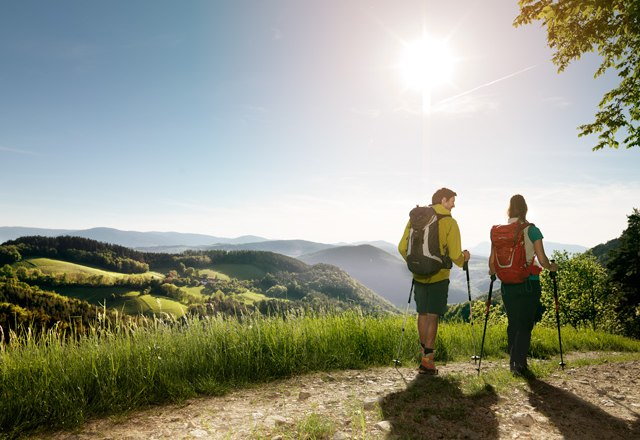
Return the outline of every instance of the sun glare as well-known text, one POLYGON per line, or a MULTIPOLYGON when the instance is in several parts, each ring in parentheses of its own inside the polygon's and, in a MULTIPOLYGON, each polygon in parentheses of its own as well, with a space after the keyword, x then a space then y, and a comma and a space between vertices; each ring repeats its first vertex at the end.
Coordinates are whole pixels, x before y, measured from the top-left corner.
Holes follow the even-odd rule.
POLYGON ((454 59, 445 41, 440 41, 424 37, 416 41, 405 44, 405 48, 400 63, 400 69, 404 80, 407 86, 412 89, 424 92, 429 92, 449 81, 450 81, 453 70, 454 59))

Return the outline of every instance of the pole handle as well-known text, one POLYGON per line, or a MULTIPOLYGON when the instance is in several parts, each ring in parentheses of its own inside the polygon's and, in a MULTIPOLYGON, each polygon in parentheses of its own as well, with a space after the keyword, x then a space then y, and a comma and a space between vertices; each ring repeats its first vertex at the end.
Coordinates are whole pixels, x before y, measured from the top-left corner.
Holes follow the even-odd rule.
POLYGON ((468 261, 464 261, 463 266, 463 270, 467 272, 468 272, 469 268, 468 267, 468 261))
MULTIPOLYGON (((554 281, 556 277, 556 271, 550 271, 550 276, 554 281)), ((555 259, 551 259, 550 262, 554 264, 556 263, 555 259)))

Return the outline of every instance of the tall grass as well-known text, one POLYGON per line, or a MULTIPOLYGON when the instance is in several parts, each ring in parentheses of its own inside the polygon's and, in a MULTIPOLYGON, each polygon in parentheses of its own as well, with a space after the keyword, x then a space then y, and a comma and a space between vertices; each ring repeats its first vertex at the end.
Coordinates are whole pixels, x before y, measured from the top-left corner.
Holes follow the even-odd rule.
MULTIPOLYGON (((45 426, 48 430, 76 426, 92 416, 117 413, 153 404, 178 401, 200 394, 216 394, 241 385, 313 371, 362 368, 374 365, 392 365, 392 359, 396 357, 403 321, 400 316, 372 316, 353 311, 339 314, 290 314, 278 317, 246 316, 240 319, 217 317, 202 320, 188 319, 178 322, 148 321, 147 325, 126 324, 97 325, 86 335, 69 335, 55 329, 37 337, 28 330, 13 336, 11 345, 0 345, 0 431, 12 436, 45 426)), ((598 333, 563 329, 564 350, 603 350, 640 351, 640 342, 598 333)), ((436 348, 439 360, 467 359, 474 349, 469 324, 441 324, 436 348)), ((400 360, 409 364, 414 362, 419 348, 414 318, 406 323, 400 360)), ((557 334, 550 329, 536 329, 532 350, 542 356, 552 356, 557 345, 557 334)), ((485 351, 486 356, 503 356, 506 345, 505 328, 492 327, 487 332, 485 351)), ((476 344, 479 348, 481 329, 475 329, 476 344)))

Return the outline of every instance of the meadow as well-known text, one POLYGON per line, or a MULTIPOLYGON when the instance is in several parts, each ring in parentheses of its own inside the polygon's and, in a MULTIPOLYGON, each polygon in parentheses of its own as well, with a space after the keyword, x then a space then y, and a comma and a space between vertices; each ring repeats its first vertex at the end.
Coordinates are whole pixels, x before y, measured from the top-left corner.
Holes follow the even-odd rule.
MULTIPOLYGON (((292 313, 276 317, 249 315, 238 319, 219 316, 200 319, 189 318, 176 321, 150 318, 140 324, 109 323, 98 320, 88 333, 81 335, 54 329, 38 336, 27 329, 12 338, 12 344, 0 344, 0 431, 11 437, 21 433, 55 429, 69 429, 79 425, 91 417, 122 413, 147 406, 179 401, 199 395, 218 395, 234 388, 310 372, 392 365, 402 335, 401 363, 409 365, 417 361, 418 346, 414 318, 408 319, 402 336, 403 320, 399 315, 369 315, 351 310, 345 313, 292 313)), ((470 325, 462 323, 442 323, 436 347, 438 362, 466 361, 479 348, 481 335, 476 327, 474 341, 470 325)), ((601 351, 640 352, 640 341, 593 331, 563 328, 563 346, 565 351, 601 351)), ((547 360, 558 356, 557 329, 537 326, 534 331, 530 356, 547 360)), ((503 324, 488 327, 484 349, 485 358, 505 358, 506 332, 503 324)))
POLYGON ((45 274, 64 274, 67 281, 80 280, 84 280, 88 277, 99 278, 102 284, 113 284, 123 279, 140 280, 161 279, 165 276, 158 272, 149 272, 142 274, 127 274, 110 271, 56 259, 46 258, 30 258, 23 261, 17 266, 23 266, 27 268, 34 268, 38 269, 45 274))

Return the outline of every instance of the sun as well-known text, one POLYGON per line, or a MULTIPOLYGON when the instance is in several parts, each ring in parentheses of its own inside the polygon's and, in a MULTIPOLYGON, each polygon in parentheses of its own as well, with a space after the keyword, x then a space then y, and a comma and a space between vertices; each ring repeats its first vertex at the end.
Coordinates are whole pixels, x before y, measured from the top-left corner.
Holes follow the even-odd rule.
POLYGON ((401 73, 406 85, 411 89, 427 93, 451 81, 454 63, 454 58, 445 40, 437 40, 425 36, 413 42, 405 43, 399 66, 401 73))

